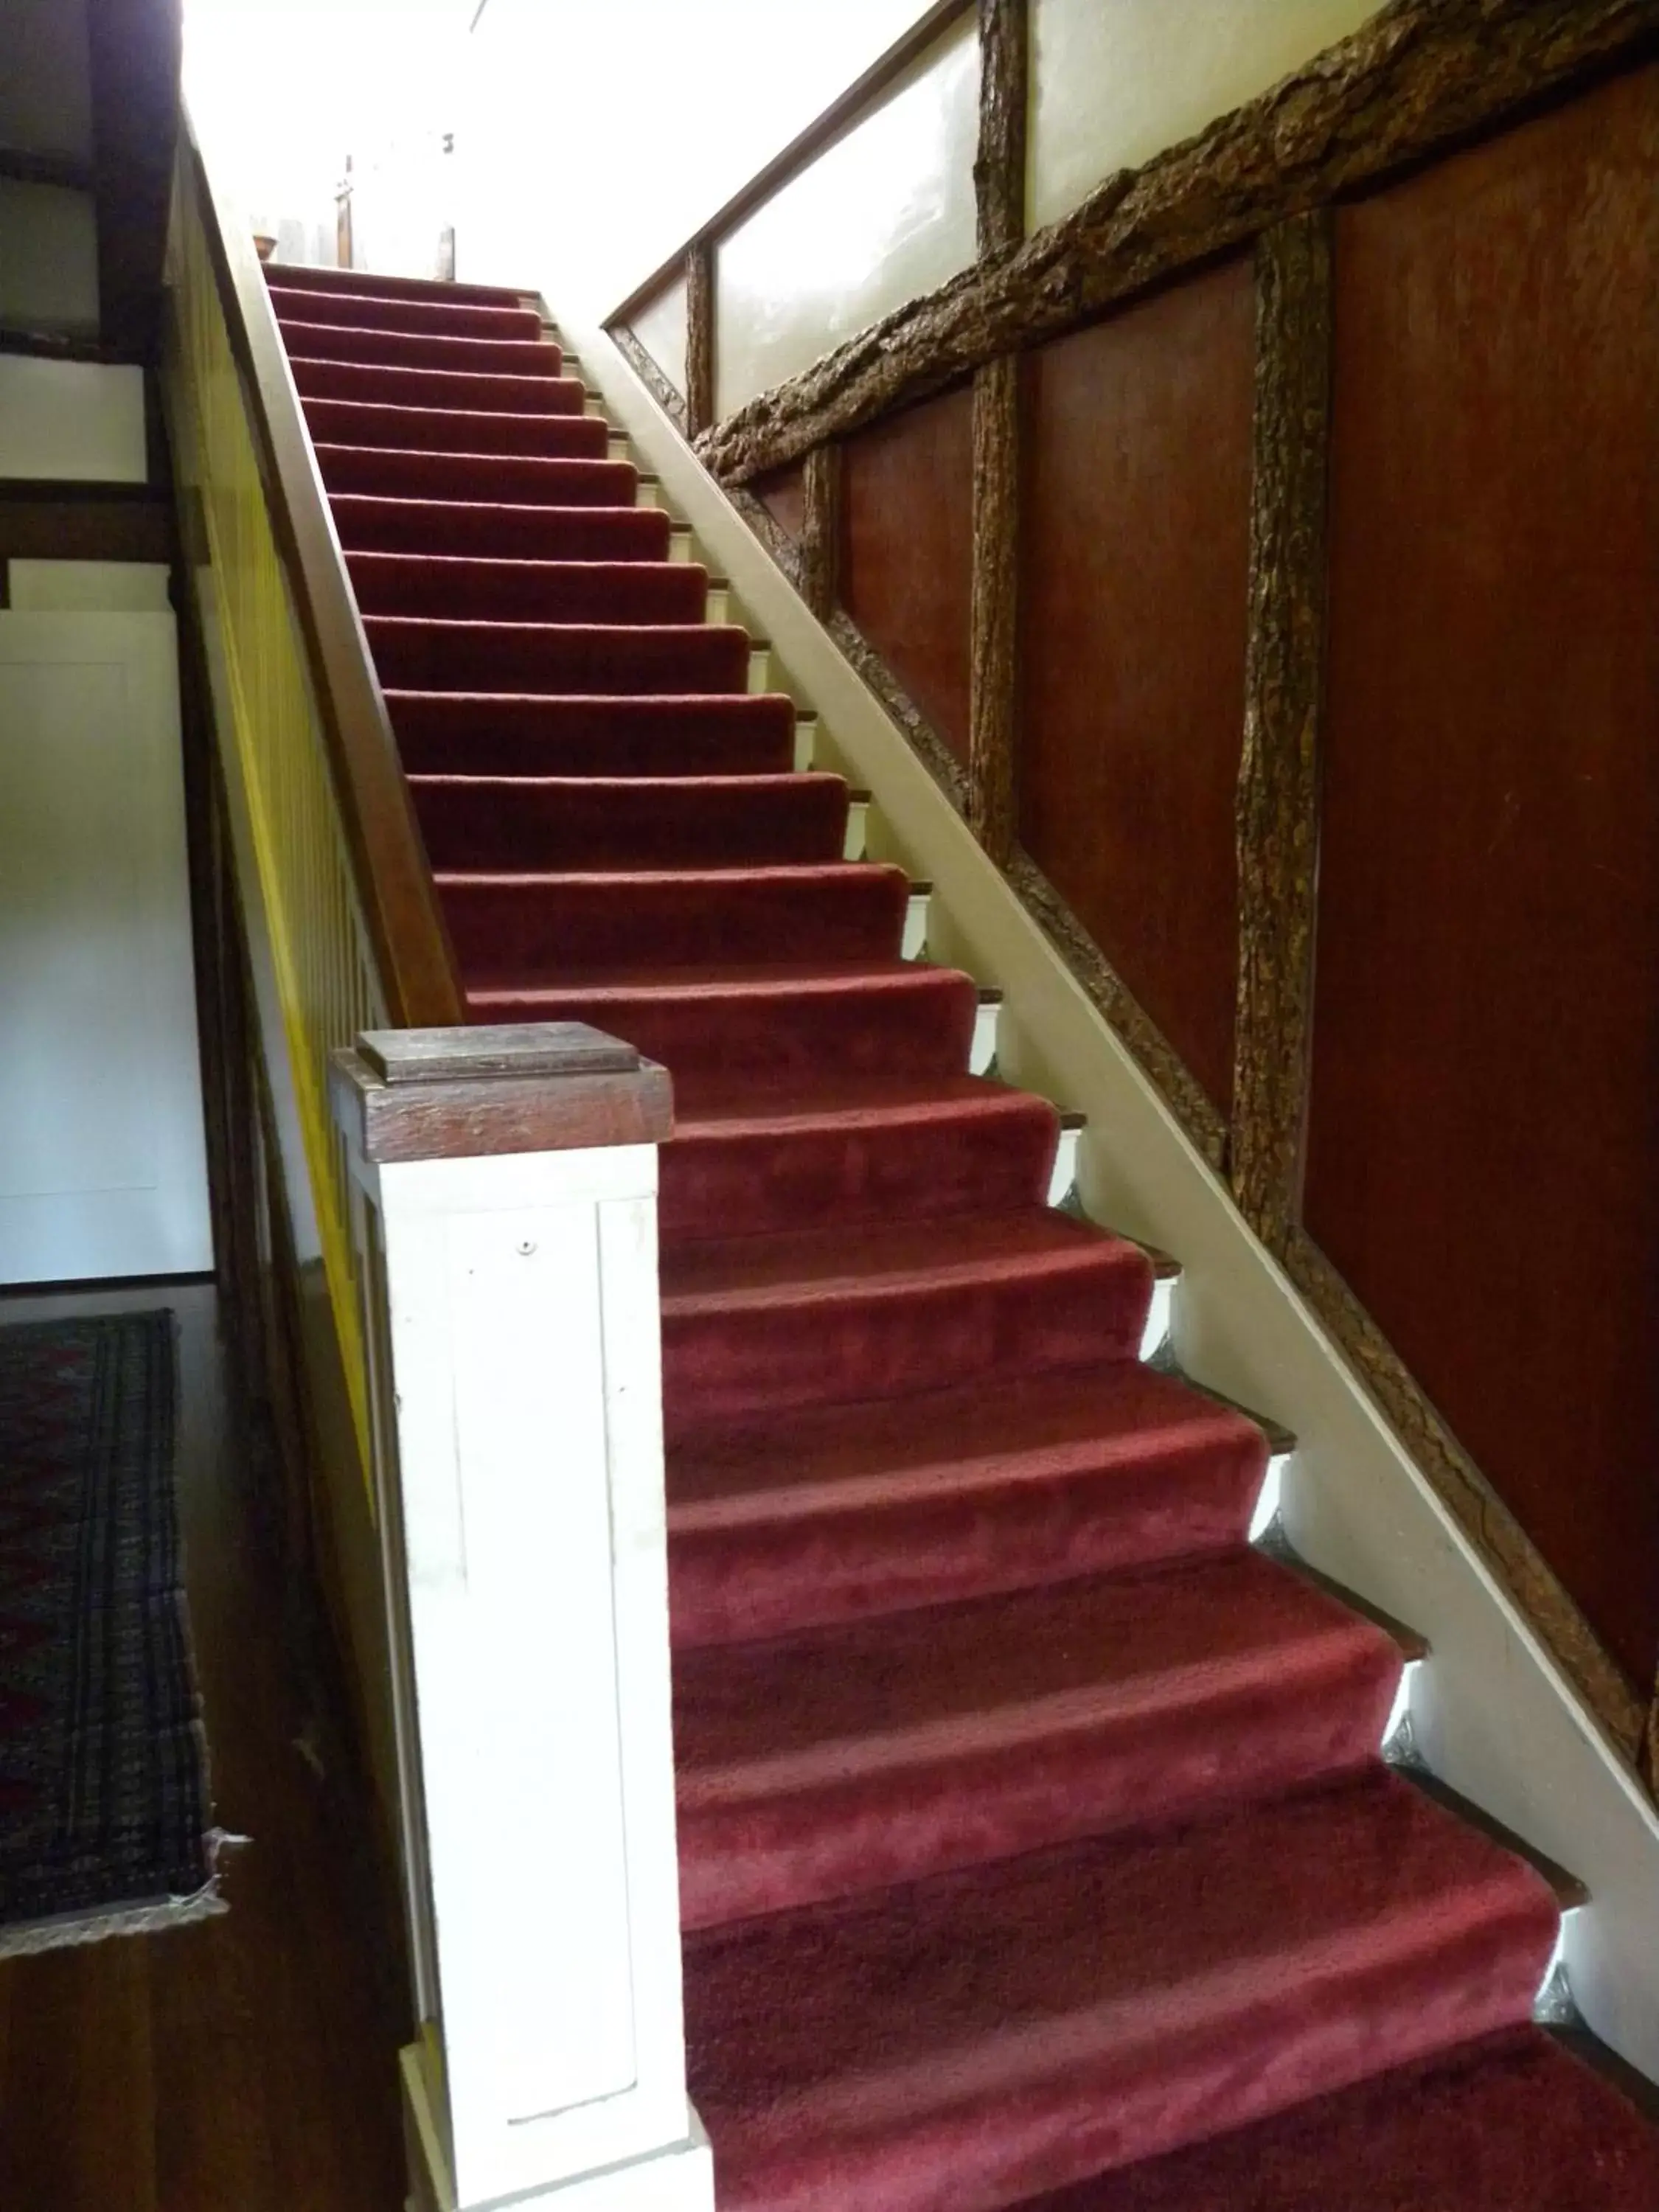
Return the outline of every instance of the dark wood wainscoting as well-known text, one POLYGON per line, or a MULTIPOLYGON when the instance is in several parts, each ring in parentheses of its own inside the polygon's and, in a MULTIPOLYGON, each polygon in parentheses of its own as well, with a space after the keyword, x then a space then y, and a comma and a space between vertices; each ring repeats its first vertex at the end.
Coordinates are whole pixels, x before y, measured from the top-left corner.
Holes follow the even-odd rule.
POLYGON ((797 540, 802 536, 805 501, 805 470, 803 463, 792 463, 757 478, 749 489, 782 530, 797 540))
POLYGON ((1243 719, 1254 351, 1252 275, 1248 258, 1217 268, 1105 322, 1036 349, 1026 358, 1024 547, 1020 598, 1023 702, 1017 764, 1019 838, 1220 1110, 1231 1091, 1238 902, 1233 816, 1243 719))
POLYGON ((958 760, 966 760, 969 742, 970 611, 972 580, 972 401, 964 386, 860 431, 842 444, 840 598, 848 615, 958 760))
POLYGON ((972 267, 714 426, 697 447, 821 611, 842 642, 1337 1340, 1381 1407, 1623 1750, 1659 1771, 1659 15, 1607 0, 1399 0, 1302 72, 1022 240, 1013 114, 1027 9, 984 0, 979 164, 992 222, 972 267), (822 550, 827 512, 841 514, 839 576, 822 550))
POLYGON ((1659 74, 1645 70, 1341 212, 1337 228, 1328 682, 1305 1224, 1635 1680, 1650 1680, 1659 1653, 1659 74))

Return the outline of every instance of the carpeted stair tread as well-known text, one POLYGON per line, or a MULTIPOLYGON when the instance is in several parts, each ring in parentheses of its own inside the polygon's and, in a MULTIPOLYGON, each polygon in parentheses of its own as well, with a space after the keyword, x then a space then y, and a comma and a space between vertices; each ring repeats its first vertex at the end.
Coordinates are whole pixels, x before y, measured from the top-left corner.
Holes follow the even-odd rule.
POLYGON ((692 2098, 721 2152, 721 2212, 833 2212, 859 2203, 898 2212, 984 2212, 1249 2121, 1445 2046, 1526 2021, 1556 1934, 1557 1903, 1540 1875, 1385 1770, 1169 1829, 1085 1841, 866 1895, 691 1934, 685 1947, 692 2098))
POLYGON ((900 1288, 966 1277, 1024 1277, 1035 1268, 1068 1273, 1106 1266, 1126 1273, 1137 1306, 1150 1295, 1152 1267, 1139 1246, 1057 1210, 1035 1204, 1024 1208, 945 1221, 891 1221, 849 1228, 842 1223, 752 1237, 722 1237, 680 1245, 663 1260, 664 1310, 672 1316, 714 1303, 726 1308, 769 1301, 779 1292, 829 1297, 874 1281, 900 1288))
POLYGON ((440 335, 459 339, 540 342, 540 318, 534 308, 502 303, 480 305, 444 298, 392 296, 361 292, 337 293, 314 288, 291 288, 272 282, 267 289, 279 323, 285 330, 290 322, 309 327, 339 326, 363 331, 440 335))
POLYGON ((1043 1379, 980 1380, 890 1399, 758 1414, 742 1423, 671 1423, 667 1468, 672 1629, 676 1649, 757 1638, 1236 1548, 1243 1543, 1267 1462, 1263 1431, 1234 1411, 1135 1361, 1103 1360, 1043 1379))
POLYGON ((476 499, 487 503, 611 507, 633 504, 638 474, 630 462, 598 459, 545 459, 526 456, 423 452, 374 446, 345 446, 315 441, 314 452, 328 493, 360 493, 400 498, 460 501, 476 499))
POLYGON ((473 690, 489 683, 505 690, 547 690, 585 693, 743 692, 748 684, 750 643, 747 632, 735 625, 700 623, 649 624, 442 620, 428 616, 374 615, 366 617, 365 626, 382 682, 396 689, 473 690))
POLYGON ((458 337, 439 332, 352 327, 332 321, 304 319, 304 303, 281 316, 280 326, 287 351, 311 358, 452 371, 559 378, 563 374, 561 349, 536 338, 500 338, 458 337))
POLYGON ((773 776, 787 771, 793 757, 796 712, 793 700, 780 693, 659 696, 593 695, 553 697, 532 695, 420 691, 387 686, 385 695, 405 768, 410 773, 538 777, 773 776))
POLYGON ((1196 1561, 870 1619, 776 1640, 681 1651, 675 1668, 682 1914, 694 1928, 828 1899, 1140 1824, 1153 1806, 1160 1820, 1190 1816, 1358 1768, 1376 1755, 1403 1660, 1387 1634, 1277 1563, 1242 1548, 1196 1561))
POLYGON ((504 374, 412 368, 290 355, 289 366, 302 398, 374 401, 393 407, 424 407, 448 410, 477 409, 493 414, 582 416, 586 407, 586 390, 579 378, 525 374, 504 374))
POLYGON ((1486 2037, 1168 2154, 1020 2204, 1017 2212, 1652 2212, 1659 2204, 1659 2131, 1623 2094, 1538 2027, 1528 2027, 1486 2037))
POLYGON ((966 1069, 981 994, 967 975, 917 962, 743 965, 676 970, 672 978, 634 969, 563 976, 556 983, 466 987, 468 1008, 478 1020, 586 1021, 622 1036, 671 1068, 680 1110, 694 1105, 713 1083, 724 1088, 735 1073, 777 1085, 827 1074, 918 1076, 960 1073, 966 1069))
POLYGON ((361 270, 274 262, 266 265, 267 283, 288 291, 300 290, 386 300, 428 301, 463 305, 516 307, 523 305, 527 295, 507 287, 482 285, 450 280, 391 276, 361 270))
POLYGON ((507 983, 615 966, 671 973, 681 968, 763 962, 875 962, 897 955, 910 886, 902 871, 890 866, 842 861, 795 866, 545 874, 438 872, 435 878, 459 960, 468 983, 507 983))
POLYGON ((362 612, 470 620, 696 625, 704 620, 708 573, 700 564, 666 561, 586 561, 442 556, 430 553, 348 551, 348 566, 362 612))
POLYGON ((304 402, 313 440, 338 445, 452 454, 604 459, 609 451, 609 432, 602 419, 584 413, 511 411, 495 413, 401 404, 376 399, 313 397, 304 402))
POLYGON ((661 1267, 665 1403, 668 1424, 741 1418, 766 1406, 780 1409, 941 1388, 966 1376, 1029 1377, 1099 1358, 1136 1356, 1152 1287, 1151 1263, 1137 1247, 1057 1212, 1036 1206, 1005 1215, 951 1217, 932 1222, 902 1221, 674 1245, 663 1251, 661 1267))
POLYGON ((747 775, 502 777, 413 775, 408 778, 432 864, 438 870, 510 869, 593 872, 653 868, 740 868, 763 862, 803 863, 831 860, 842 852, 848 810, 847 785, 839 775, 813 774, 747 775))
POLYGON ((1226 1540, 1240 1540, 1267 1460, 1264 1432, 1241 1413, 1142 1363, 1102 1362, 1044 1379, 1040 1391, 975 1380, 947 1390, 896 1401, 857 1401, 774 1420, 684 1429, 668 1465, 669 1513, 677 1534, 735 1528, 781 1518, 810 1519, 853 1505, 866 1510, 921 1493, 946 1497, 1042 1479, 1034 1460, 1065 1469, 1126 1469, 1155 1459, 1184 1467, 1194 1453, 1219 1450, 1240 1462, 1237 1516, 1226 1540))
POLYGON ((1060 1117, 1045 1101, 994 1083, 965 1076, 921 1082, 842 1082, 799 1087, 780 1098, 757 1097, 751 1084, 722 1097, 703 1097, 681 1114, 662 1158, 658 1221, 664 1243, 700 1234, 749 1235, 789 1225, 939 1215, 981 1208, 997 1211, 1043 1202, 1055 1152, 1060 1117))
POLYGON ((665 511, 628 506, 546 506, 480 503, 364 493, 336 495, 330 502, 344 550, 536 560, 659 562, 667 557, 671 538, 671 521, 665 511))

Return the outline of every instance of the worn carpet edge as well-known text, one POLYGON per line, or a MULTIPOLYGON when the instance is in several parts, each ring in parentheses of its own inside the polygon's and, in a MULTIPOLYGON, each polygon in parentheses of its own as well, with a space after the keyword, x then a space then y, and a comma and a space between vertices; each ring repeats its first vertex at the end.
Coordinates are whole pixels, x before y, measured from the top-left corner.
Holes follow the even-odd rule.
MULTIPOLYGON (((203 1880, 191 1892, 134 1896, 0 1923, 0 1960, 40 1954, 56 1948, 82 1947, 118 1936, 151 1934, 202 1922, 229 1911, 222 1893, 221 1854, 225 1846, 250 1841, 213 1825, 212 1764, 185 1567, 185 1541, 178 1495, 179 1415, 183 1399, 180 1321, 174 1308, 162 1307, 110 1315, 65 1316, 66 1320, 143 1324, 166 1340, 165 1389, 170 1459, 167 1482, 171 1528, 172 1580, 163 1596, 179 1646, 189 1706, 184 1734, 193 1747, 197 1810, 197 1842, 203 1880)), ((61 1324, 44 1321, 19 1326, 47 1329, 61 1324)))
POLYGON ((218 1862, 223 1848, 250 1840, 216 1828, 204 1831, 203 1841, 209 1875, 202 1887, 186 1895, 139 1899, 0 1925, 0 1960, 42 1954, 52 1949, 88 1945, 118 1937, 156 1934, 227 1914, 231 1908, 222 1894, 222 1874, 218 1862))

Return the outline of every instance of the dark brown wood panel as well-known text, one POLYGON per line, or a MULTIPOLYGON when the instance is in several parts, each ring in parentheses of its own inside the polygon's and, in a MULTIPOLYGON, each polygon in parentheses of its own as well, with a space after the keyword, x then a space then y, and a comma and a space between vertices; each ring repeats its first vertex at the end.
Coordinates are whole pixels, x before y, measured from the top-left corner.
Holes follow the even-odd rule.
POLYGON ((1253 270, 1239 258, 1089 329, 1036 349, 1029 359, 1021 619, 1023 701, 1018 767, 1021 840, 1216 1105, 1225 1110, 1231 1084, 1238 926, 1234 812, 1244 710, 1254 356, 1253 270))
POLYGON ((46 497, 7 496, 7 488, 0 485, 0 560, 21 558, 170 562, 176 542, 172 499, 141 489, 138 496, 128 495, 127 488, 109 488, 106 496, 87 497, 84 487, 49 487, 46 497))
POLYGON ((748 489, 758 498, 775 522, 793 538, 799 539, 803 532, 805 464, 800 460, 755 478, 748 489))
POLYGON ((88 10, 88 22, 94 131, 100 329, 105 343, 150 357, 159 339, 163 269, 172 196, 175 138, 178 126, 183 31, 182 0, 101 0, 88 10))
POLYGON ((842 452, 841 594, 846 611, 955 756, 966 762, 969 725, 969 651, 972 580, 972 395, 966 386, 872 426, 847 441, 842 452))
POLYGON ((1337 236, 1331 615, 1306 1224, 1635 1681, 1650 1683, 1659 1649, 1659 73, 1650 67, 1342 213, 1337 236))

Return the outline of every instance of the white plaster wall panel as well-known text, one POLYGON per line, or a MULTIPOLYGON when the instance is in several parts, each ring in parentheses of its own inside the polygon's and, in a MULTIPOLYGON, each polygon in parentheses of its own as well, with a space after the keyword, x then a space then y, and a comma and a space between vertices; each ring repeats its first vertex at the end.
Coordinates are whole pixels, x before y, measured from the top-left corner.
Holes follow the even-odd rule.
POLYGON ((1378 0, 1034 0, 1027 217, 1032 230, 1053 222, 1076 207, 1103 179, 1121 167, 1140 164, 1266 89, 1377 12, 1378 0))
POLYGON ((6 0, 3 10, 4 64, 0 69, 0 146, 39 154, 88 158, 92 144, 88 33, 85 0, 6 0))
POLYGON ((0 180, 0 324, 17 329, 85 335, 96 333, 99 316, 96 228, 93 201, 88 194, 65 187, 0 180))
POLYGON ((170 616, 0 613, 0 1281, 35 1281, 199 1271, 212 1265, 197 1040, 173 622, 170 616))
POLYGON ((64 362, 19 355, 0 355, 0 477, 143 483, 148 475, 143 371, 135 366, 64 362))
POLYGON ((977 136, 979 61, 975 18, 962 18, 901 77, 880 103, 720 242, 717 260, 716 407, 720 416, 813 362, 824 352, 908 299, 947 280, 975 257, 975 217, 972 170, 977 136))
POLYGON ((9 601, 13 612, 149 613, 170 614, 169 573, 165 564, 135 562, 14 559, 9 563, 9 601))
POLYGON ((630 327, 641 345, 682 395, 685 392, 688 315, 687 287, 683 277, 665 287, 630 318, 630 327))

